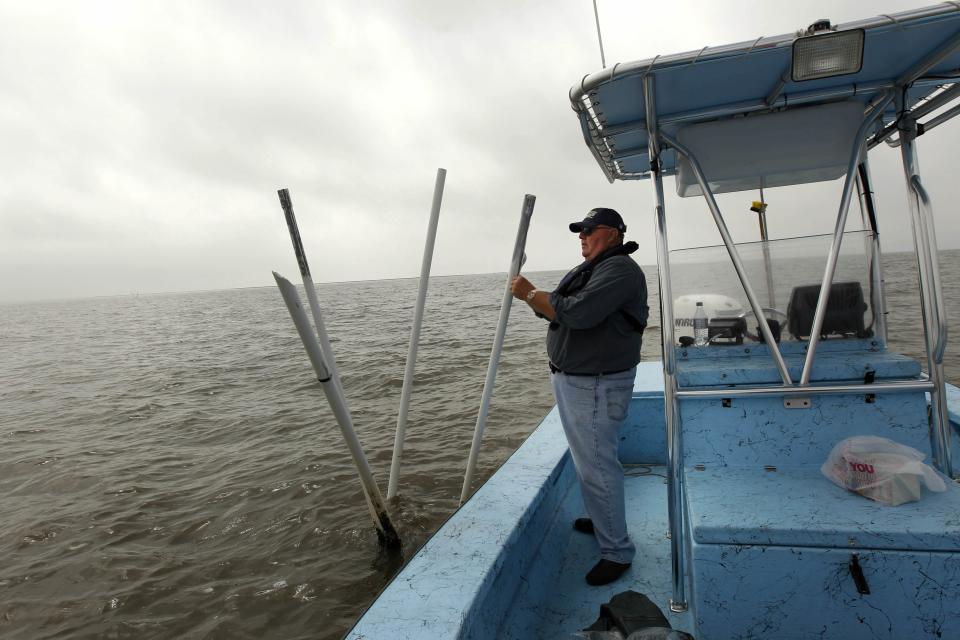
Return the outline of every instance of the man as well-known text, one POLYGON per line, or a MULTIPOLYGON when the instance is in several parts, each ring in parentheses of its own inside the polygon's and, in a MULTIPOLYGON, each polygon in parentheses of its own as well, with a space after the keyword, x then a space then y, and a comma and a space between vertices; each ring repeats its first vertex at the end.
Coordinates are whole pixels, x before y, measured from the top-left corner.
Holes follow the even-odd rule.
POLYGON ((620 215, 612 209, 598 208, 589 212, 583 221, 569 224, 570 231, 579 234, 583 263, 569 272, 552 293, 537 290, 524 276, 517 276, 510 287, 515 298, 526 301, 536 314, 551 321, 546 340, 552 382, 561 420, 575 465, 588 518, 578 518, 573 525, 577 531, 596 534, 601 558, 585 577, 590 585, 603 585, 618 579, 629 567, 636 550, 626 531, 623 470, 618 459, 618 433, 627 413, 640 354, 643 332, 648 315, 645 275, 629 255, 638 248, 635 242, 622 243, 626 227, 620 215))

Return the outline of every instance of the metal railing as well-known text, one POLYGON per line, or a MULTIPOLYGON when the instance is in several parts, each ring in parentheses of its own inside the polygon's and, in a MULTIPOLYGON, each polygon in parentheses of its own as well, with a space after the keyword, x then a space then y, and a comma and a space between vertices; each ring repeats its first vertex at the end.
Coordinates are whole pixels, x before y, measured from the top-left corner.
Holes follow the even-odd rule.
POLYGON ((689 162, 713 217, 753 312, 757 319, 766 344, 770 346, 770 352, 773 357, 782 380, 785 385, 793 384, 786 364, 775 340, 762 306, 750 282, 743 264, 709 184, 698 161, 691 151, 676 140, 666 135, 660 134, 663 139, 689 162))
POLYGON ((808 348, 800 380, 801 385, 809 384, 816 351, 827 310, 830 291, 836 267, 855 181, 855 177, 864 145, 864 141, 870 129, 893 98, 892 91, 880 95, 879 100, 864 119, 856 134, 848 165, 832 243, 820 289, 818 300, 810 333, 808 348))
POLYGON ((665 215, 665 202, 659 155, 660 144, 658 135, 655 94, 655 78, 648 75, 644 80, 644 93, 648 139, 654 190, 655 217, 661 311, 662 356, 664 364, 664 392, 667 447, 668 513, 670 532, 672 581, 671 610, 675 612, 687 611, 688 606, 685 592, 683 544, 684 534, 682 487, 682 437, 676 397, 676 361, 669 253, 665 215))
POLYGON ((723 389, 711 388, 686 388, 677 391, 675 395, 680 399, 700 399, 754 397, 758 396, 791 397, 802 396, 875 394, 879 392, 887 393, 928 392, 934 389, 934 384, 930 381, 919 380, 918 381, 881 382, 865 384, 796 385, 792 387, 774 386, 740 387, 723 389))
POLYGON ((927 241, 926 254, 924 258, 926 262, 933 294, 931 302, 934 309, 933 317, 936 338, 932 354, 935 363, 942 363, 948 337, 947 322, 943 300, 943 295, 939 272, 939 262, 937 252, 931 201, 928 194, 922 185, 919 175, 914 174, 910 179, 911 185, 922 206, 919 218, 922 236, 927 241))
POLYGON ((869 259, 869 268, 871 281, 870 294, 870 301, 873 318, 873 333, 884 349, 887 344, 887 335, 886 312, 882 263, 882 255, 879 238, 879 229, 872 187, 872 179, 867 158, 863 157, 858 168, 857 179, 858 192, 861 209, 862 227, 871 231, 870 236, 866 241, 869 259))
MULTIPOLYGON (((688 149, 661 131, 661 125, 748 112, 772 107, 768 99, 780 100, 776 94, 757 101, 671 114, 659 122, 656 106, 656 70, 671 65, 696 63, 707 49, 662 59, 614 66, 610 71, 587 77, 570 91, 570 100, 580 116, 586 142, 611 182, 617 177, 617 157, 605 138, 620 132, 645 129, 653 187, 660 294, 667 450, 668 506, 670 524, 672 584, 671 611, 682 612, 688 608, 685 589, 682 432, 678 400, 684 398, 741 397, 761 395, 784 396, 929 391, 931 395, 931 446, 936 466, 949 477, 953 475, 949 449, 950 427, 946 404, 942 359, 948 336, 940 286, 931 202, 919 178, 913 141, 917 134, 916 119, 905 113, 903 88, 937 81, 922 75, 960 47, 960 33, 947 39, 917 64, 893 80, 791 96, 791 105, 875 92, 855 139, 851 153, 827 265, 821 286, 800 383, 795 386, 744 270, 711 189, 696 158, 688 149), (900 116, 897 120, 919 264, 921 297, 929 368, 928 380, 857 384, 810 385, 810 379, 854 186, 860 184, 859 196, 874 236, 871 257, 872 300, 882 299, 882 273, 878 264, 880 255, 868 168, 864 156, 867 150, 893 133, 887 125, 867 143, 869 133, 895 96, 900 116), (670 264, 666 229, 661 140, 686 157, 697 179, 783 381, 781 386, 728 389, 677 389, 670 264), (605 128, 592 107, 594 89, 616 77, 619 67, 623 74, 642 74, 645 119, 605 128)), ((739 44, 710 51, 710 57, 780 45, 794 36, 784 36, 739 44)), ((960 5, 949 5, 909 13, 912 19, 960 10, 960 5)), ((874 305, 877 325, 885 345, 886 327, 882 305, 874 305)), ((952 88, 933 98, 944 103, 958 93, 952 88)), ((628 149, 618 153, 637 154, 640 149, 628 149)), ((878 26, 873 20, 856 26, 878 26)))
MULTIPOLYGON (((917 255, 922 315, 929 376, 932 382, 930 410, 930 439, 934 462, 938 469, 953 478, 953 472, 950 445, 951 429, 946 398, 943 358, 948 336, 939 271, 933 214, 931 201, 920 180, 916 149, 914 142, 917 135, 916 119, 909 113, 905 113, 898 118, 901 146, 901 155, 907 190, 915 248, 917 255)), ((903 108, 902 98, 898 98, 898 107, 903 108)))

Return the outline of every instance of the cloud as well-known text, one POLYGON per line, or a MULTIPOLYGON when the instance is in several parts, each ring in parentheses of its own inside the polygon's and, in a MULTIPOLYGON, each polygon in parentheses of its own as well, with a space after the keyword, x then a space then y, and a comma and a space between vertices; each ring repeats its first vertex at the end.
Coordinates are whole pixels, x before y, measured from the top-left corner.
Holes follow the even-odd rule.
MULTIPOLYGON (((289 186, 317 281, 413 276, 418 274, 436 167, 449 169, 433 274, 503 271, 507 266, 524 193, 539 196, 528 244, 528 269, 560 269, 578 260, 577 243, 564 225, 600 203, 622 210, 640 247, 639 261, 655 261, 650 183, 607 184, 585 146, 566 91, 579 77, 600 67, 591 2, 573 1, 454 3, 423 0, 338 3, 294 2, 96 2, 3 3, 0 7, 0 136, 7 152, 0 154, 0 300, 271 284, 270 270, 295 271, 276 191, 289 186)), ((787 8, 769 3, 679 3, 654 7, 634 2, 599 2, 608 63, 790 31, 824 14, 841 21, 863 16, 859 3, 816 3, 787 8)), ((812 212, 795 194, 771 190, 771 232, 778 237, 830 231, 839 183, 810 187, 802 195, 823 196, 825 206, 812 212)), ((904 248, 909 234, 896 151, 882 150, 873 166, 882 190, 881 221, 894 248, 904 248)), ((921 143, 921 163, 936 203, 958 197, 948 162, 957 136, 950 123, 921 143)), ((715 244, 719 239, 702 202, 669 197, 671 247, 715 244)), ((735 239, 754 240, 756 222, 745 212, 753 193, 720 198, 735 239)), ((951 216, 940 223, 942 244, 956 247, 957 227, 951 216)), ((869 11, 898 12, 907 3, 893 2, 869 11)))

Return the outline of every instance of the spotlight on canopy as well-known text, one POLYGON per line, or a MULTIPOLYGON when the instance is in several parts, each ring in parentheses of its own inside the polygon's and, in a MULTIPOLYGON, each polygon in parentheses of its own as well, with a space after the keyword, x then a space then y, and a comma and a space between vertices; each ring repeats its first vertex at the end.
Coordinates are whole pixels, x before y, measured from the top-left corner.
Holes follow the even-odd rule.
POLYGON ((856 29, 841 31, 832 31, 828 21, 813 24, 808 31, 814 34, 795 39, 792 49, 792 81, 802 81, 824 78, 860 72, 863 63, 864 29, 856 29))

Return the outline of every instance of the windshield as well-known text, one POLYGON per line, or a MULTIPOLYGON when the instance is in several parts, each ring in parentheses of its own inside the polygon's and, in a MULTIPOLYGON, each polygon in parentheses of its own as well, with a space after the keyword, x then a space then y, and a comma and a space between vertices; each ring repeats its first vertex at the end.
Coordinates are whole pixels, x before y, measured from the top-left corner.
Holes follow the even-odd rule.
MULTIPOLYGON (((818 235, 762 242, 741 243, 736 245, 750 283, 776 335, 780 334, 780 341, 808 341, 832 235, 818 235)), ((675 337, 692 336, 697 303, 701 302, 709 324, 709 344, 718 345, 760 341, 757 321, 725 247, 720 245, 670 251, 671 282, 674 299, 675 337)), ((862 338, 874 335, 874 316, 871 303, 869 252, 872 235, 869 231, 855 231, 844 234, 822 332, 824 339, 862 338)))

